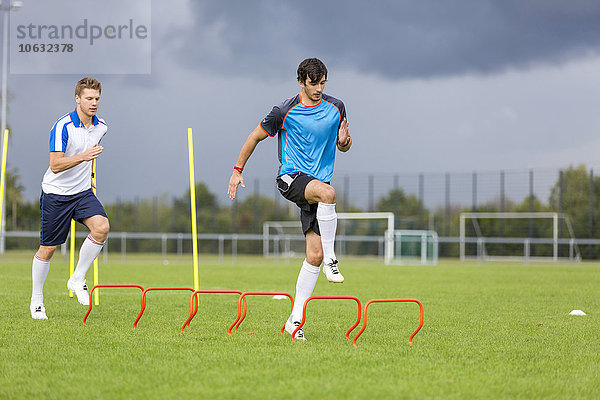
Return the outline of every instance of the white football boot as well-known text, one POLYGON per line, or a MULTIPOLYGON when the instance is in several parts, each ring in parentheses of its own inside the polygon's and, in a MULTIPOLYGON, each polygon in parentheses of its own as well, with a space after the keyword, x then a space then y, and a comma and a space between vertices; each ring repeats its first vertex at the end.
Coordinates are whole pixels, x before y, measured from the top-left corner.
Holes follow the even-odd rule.
POLYGON ((47 320, 48 318, 46 314, 44 305, 42 303, 38 304, 31 304, 30 307, 31 315, 33 319, 43 320, 47 320))
MULTIPOLYGON (((300 321, 295 321, 293 322, 288 319, 286 322, 285 327, 285 331, 289 333, 291 335, 294 331, 300 324, 300 321)), ((295 338, 296 340, 305 341, 306 339, 305 337, 302 329, 299 329, 296 333, 295 338)))
POLYGON ((337 260, 331 260, 323 264, 323 271, 328 281, 334 283, 343 283, 344 279, 343 275, 339 271, 337 266, 338 262, 337 260))
POLYGON ((89 306, 89 295, 87 286, 85 280, 82 282, 75 282, 69 279, 67 283, 67 289, 75 294, 80 304, 87 306, 89 306))

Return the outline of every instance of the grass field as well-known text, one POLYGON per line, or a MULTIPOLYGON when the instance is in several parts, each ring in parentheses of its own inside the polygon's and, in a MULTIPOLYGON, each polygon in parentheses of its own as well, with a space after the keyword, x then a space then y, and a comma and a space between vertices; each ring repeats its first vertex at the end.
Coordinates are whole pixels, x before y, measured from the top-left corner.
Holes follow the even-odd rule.
MULTIPOLYGON (((0 398, 98 399, 177 398, 183 397, 237 399, 248 398, 383 399, 397 398, 492 399, 565 399, 600 398, 600 264, 491 264, 481 265, 444 260, 436 267, 387 267, 368 259, 343 259, 340 265, 347 281, 342 285, 328 284, 321 273, 314 295, 355 295, 364 302, 372 298, 416 297, 425 304, 425 324, 409 347, 408 337, 418 324, 418 307, 414 304, 374 304, 369 310, 369 324, 355 348, 343 337, 356 318, 356 304, 350 301, 316 301, 310 306, 305 327, 306 343, 293 343, 278 332, 289 312, 289 301, 255 297, 248 300, 248 315, 238 333, 229 338, 225 331, 236 316, 236 295, 203 295, 200 300, 200 309, 190 328, 183 335, 179 330, 188 313, 189 293, 149 292, 147 309, 136 331, 132 326, 139 307, 139 292, 134 289, 105 289, 101 294, 101 305, 93 309, 86 327, 82 325, 85 308, 66 296, 67 264, 57 255, 45 285, 45 303, 49 321, 33 321, 29 314, 31 254, 10 254, 0 265, 0 398), (582 309, 589 315, 581 317, 567 315, 572 309, 582 309)), ((300 261, 285 264, 259 258, 238 258, 238 264, 219 264, 215 258, 200 257, 200 282, 203 289, 237 289, 245 291, 285 291, 293 294, 300 261)), ((102 283, 137 283, 143 286, 192 286, 191 261, 162 264, 159 256, 128 257, 128 264, 121 264, 118 258, 100 266, 102 283)))

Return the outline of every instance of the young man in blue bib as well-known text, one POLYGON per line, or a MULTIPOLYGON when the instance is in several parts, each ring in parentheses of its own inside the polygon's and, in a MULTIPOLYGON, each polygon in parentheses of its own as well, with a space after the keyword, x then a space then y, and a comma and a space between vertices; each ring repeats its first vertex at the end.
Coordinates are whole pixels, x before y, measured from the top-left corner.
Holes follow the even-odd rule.
POLYGON ((76 109, 60 118, 51 129, 49 145, 50 157, 50 165, 43 178, 40 201, 41 217, 40 247, 34 257, 32 267, 32 278, 33 284, 30 308, 32 319, 48 319, 43 302, 43 288, 49 269, 51 259, 57 246, 65 242, 69 232, 70 222, 73 218, 87 227, 91 232, 82 244, 76 269, 67 283, 67 288, 73 292, 81 304, 89 306, 89 298, 85 278, 86 272, 103 247, 109 230, 109 221, 102 205, 91 190, 92 161, 102 153, 103 147, 99 146, 100 141, 107 131, 106 122, 96 116, 101 92, 101 84, 95 78, 83 78, 76 84, 75 91, 76 109))
MULTIPOLYGON (((297 71, 297 77, 301 90, 299 94, 277 105, 250 134, 241 150, 228 186, 228 193, 232 201, 236 196, 238 185, 245 187, 242 175, 243 168, 259 142, 268 137, 278 136, 280 165, 277 181, 278 188, 281 194, 300 208, 302 228, 306 242, 306 256, 298 276, 294 306, 285 328, 290 335, 301 322, 303 304, 312 294, 323 261, 323 270, 329 282, 342 283, 344 279, 338 268, 334 245, 337 222, 335 190, 330 184, 334 168, 336 149, 346 153, 351 146, 352 140, 349 134, 345 108, 342 101, 323 93, 327 77, 327 69, 319 59, 310 58, 301 62, 297 71)), ((303 330, 296 332, 296 339, 305 340, 303 330)))

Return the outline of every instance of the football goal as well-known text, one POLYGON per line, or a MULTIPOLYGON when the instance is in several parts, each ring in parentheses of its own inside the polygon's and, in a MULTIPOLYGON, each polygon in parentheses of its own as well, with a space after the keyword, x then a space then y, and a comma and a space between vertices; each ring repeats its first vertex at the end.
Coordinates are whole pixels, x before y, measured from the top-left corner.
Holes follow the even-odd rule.
POLYGON ((438 236, 435 231, 427 230, 395 230, 390 232, 392 232, 394 244, 394 255, 392 263, 402 265, 437 265, 438 259, 438 236))
MULTIPOLYGON (((337 213, 338 219, 338 225, 336 241, 336 253, 340 254, 373 255, 380 255, 385 264, 390 264, 394 256, 394 237, 385 233, 394 231, 395 221, 393 212, 357 212, 355 213, 337 213)), ((263 225, 263 256, 268 257, 282 257, 286 258, 303 255, 305 251, 304 235, 301 230, 301 223, 297 221, 265 221, 263 225)))
POLYGON ((575 240, 575 235, 567 215, 553 212, 468 212, 460 214, 459 251, 461 260, 476 259, 481 262, 488 261, 519 261, 523 262, 536 261, 560 261, 564 260, 577 261, 581 260, 581 255, 575 240), (568 245, 568 257, 560 257, 560 245, 568 245), (561 228, 564 224, 566 231, 561 228))

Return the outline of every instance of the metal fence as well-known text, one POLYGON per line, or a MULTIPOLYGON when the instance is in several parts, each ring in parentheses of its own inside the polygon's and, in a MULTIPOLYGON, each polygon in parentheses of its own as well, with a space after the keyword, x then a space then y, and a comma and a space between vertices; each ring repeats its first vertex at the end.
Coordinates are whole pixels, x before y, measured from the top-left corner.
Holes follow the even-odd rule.
MULTIPOLYGON (((300 243, 303 247, 305 239, 302 234, 267 235, 259 234, 197 234, 199 244, 216 244, 216 246, 199 246, 200 249, 204 248, 203 253, 218 255, 219 262, 223 262, 226 257, 231 257, 231 261, 236 263, 238 254, 264 254, 264 241, 268 240, 273 251, 269 253, 269 257, 281 258, 288 262, 291 256, 302 256, 292 251, 292 243, 300 243), (245 252, 240 252, 238 244, 242 242, 252 242, 257 244, 251 247, 257 251, 251 253, 245 252)), ((153 242, 154 252, 160 254, 164 263, 171 257, 175 257, 180 261, 184 254, 191 254, 191 245, 192 235, 188 233, 145 233, 123 232, 110 232, 102 251, 103 262, 108 262, 108 252, 115 252, 121 255, 121 262, 127 262, 127 253, 136 252, 131 250, 132 244, 137 241, 153 242)), ((364 255, 377 257, 380 261, 384 261, 385 236, 353 236, 339 235, 336 239, 337 250, 341 255, 347 244, 356 242, 374 244, 375 251, 364 255)), ((6 238, 39 241, 39 232, 31 231, 9 231, 5 233, 6 238)), ((75 233, 76 241, 76 251, 88 234, 83 232, 75 233)), ((60 251, 66 260, 68 250, 69 239, 60 247, 60 251)), ((12 250, 8 246, 6 250, 12 250)), ((37 247, 31 247, 33 251, 37 247)))
MULTIPOLYGON (((590 239, 582 243, 581 252, 584 259, 600 258, 600 250, 593 239, 600 236, 600 182, 595 182, 594 171, 600 170, 584 167, 587 180, 580 190, 585 192, 576 207, 563 200, 573 193, 573 188, 565 184, 564 173, 567 169, 534 169, 483 171, 456 173, 361 173, 349 175, 341 173, 335 175, 332 184, 337 190, 337 212, 374 211, 392 211, 396 216, 394 229, 420 229, 436 231, 440 237, 440 257, 459 257, 458 246, 454 239, 459 236, 459 215, 461 211, 511 211, 518 205, 525 211, 534 211, 534 198, 539 200, 547 211, 568 214, 578 239, 590 239), (405 195, 417 198, 420 206, 409 215, 402 209, 400 199, 389 194, 400 188, 405 195), (554 203, 549 202, 554 189, 554 203), (387 199, 386 206, 382 207, 382 201, 387 199)), ((242 253, 257 253, 256 246, 247 244, 262 237, 262 225, 265 220, 298 220, 298 208, 283 198, 276 189, 274 176, 249 176, 245 177, 247 189, 238 191, 236 201, 213 205, 203 226, 205 233, 200 234, 202 251, 217 254, 232 254, 238 244, 242 253), (270 215, 265 215, 262 199, 268 199, 270 215), (247 238, 240 244, 234 237, 247 238)), ((180 254, 189 251, 185 233, 171 233, 185 230, 185 223, 174 229, 172 222, 176 219, 175 198, 164 197, 126 203, 126 200, 112 204, 111 225, 117 230, 130 232, 110 233, 110 247, 119 251, 157 251, 180 254), (153 235, 151 241, 159 243, 148 247, 143 241, 150 238, 144 235, 153 235), (152 221, 151 225, 144 227, 141 221, 152 221), (166 201, 165 210, 161 211, 161 204, 166 201), (130 222, 120 222, 133 215, 130 222), (164 232, 150 234, 141 231, 164 232)), ((364 255, 377 255, 378 241, 369 239, 360 247, 364 255)), ((32 231, 39 225, 39 215, 32 214, 31 221, 24 219, 18 227, 32 231)), ((529 230, 515 235, 511 239, 525 237, 536 239, 530 226, 529 230)), ((340 236, 370 236, 360 232, 352 232, 339 229, 340 236)), ((568 244, 560 246, 559 253, 564 257, 569 254, 568 244)), ((502 226, 499 232, 490 236, 509 239, 502 226)), ((522 249, 515 245, 501 248, 521 253, 522 249)), ((182 209, 181 216, 184 222, 188 222, 186 211, 182 209)), ((341 249, 348 250, 344 244, 341 249)))
MULTIPOLYGON (((264 254, 265 240, 271 242, 267 245, 274 249, 269 255, 276 259, 282 259, 286 264, 292 256, 304 256, 300 253, 294 254, 291 250, 293 243, 304 245, 304 238, 302 234, 292 235, 288 234, 280 235, 271 233, 267 236, 262 234, 198 234, 199 244, 215 244, 215 246, 198 246, 204 249, 203 254, 217 255, 220 264, 227 258, 235 264, 239 255, 248 253, 239 251, 239 244, 243 242, 251 242, 257 251, 251 254, 264 254)), ((188 233, 149 233, 111 232, 103 249, 102 261, 109 262, 108 252, 120 254, 120 262, 127 262, 127 254, 133 252, 130 245, 136 241, 154 242, 155 250, 165 264, 174 257, 180 262, 184 255, 190 255, 192 235, 188 233)), ((553 246, 557 244, 563 248, 562 253, 569 256, 557 257, 553 261, 577 261, 574 250, 575 246, 600 246, 600 239, 561 239, 503 238, 487 238, 467 237, 463 239, 456 237, 438 237, 439 245, 451 246, 456 249, 452 257, 459 257, 458 249, 461 242, 477 245, 477 255, 469 258, 484 261, 494 259, 484 257, 480 249, 486 244, 500 243, 508 245, 517 245, 521 249, 513 260, 526 262, 540 260, 530 255, 530 249, 532 244, 553 246)), ((376 257, 380 263, 384 263, 385 249, 385 236, 365 236, 337 235, 336 240, 336 251, 339 256, 367 256, 376 257), (349 243, 371 244, 369 252, 359 254, 347 251, 349 243)), ((39 232, 29 231, 13 232, 7 231, 6 238, 36 241, 39 239, 39 232)), ((87 233, 76 233, 76 252, 81 242, 87 237, 87 233)), ((59 248, 66 261, 68 257, 68 241, 59 248)), ((33 253, 36 247, 31 247, 33 253)))
MULTIPOLYGON (((420 215, 414 215, 414 229, 434 228, 441 236, 449 236, 458 232, 452 232, 450 220, 457 209, 476 211, 483 207, 493 206, 500 212, 509 211, 511 206, 535 198, 548 206, 551 193, 554 186, 559 193, 559 204, 550 211, 563 212, 561 201, 564 188, 562 180, 563 169, 532 169, 479 171, 456 173, 414 173, 410 174, 392 173, 364 173, 348 175, 340 174, 335 175, 332 184, 336 189, 338 202, 337 212, 345 212, 359 210, 367 212, 376 211, 391 211, 397 214, 399 210, 377 210, 377 203, 395 189, 400 189, 407 195, 414 195, 423 206, 420 215)), ((246 180, 247 189, 238 191, 238 201, 243 201, 249 197, 257 195, 274 199, 276 209, 288 207, 288 202, 280 196, 276 189, 274 177, 250 176, 246 180)), ((596 201, 593 178, 595 169, 585 167, 590 176, 589 184, 590 188, 590 222, 594 218, 593 205, 596 201)), ((533 211, 533 202, 530 202, 528 211, 533 211)), ((236 221, 238 229, 244 221, 236 221)), ((397 224, 402 224, 402 218, 397 218, 397 224)))
MULTIPOLYGON (((357 207, 365 211, 375 211, 377 201, 394 189, 402 189, 405 193, 415 195, 429 209, 445 208, 454 205, 466 206, 475 209, 482 204, 493 202, 499 207, 506 206, 508 201, 519 202, 532 194, 544 202, 548 200, 552 187, 559 182, 561 169, 526 169, 524 170, 511 170, 434 173, 359 173, 350 175, 340 174, 334 175, 332 183, 338 194, 338 200, 342 206, 339 211, 348 211, 344 207, 357 207)), ((280 198, 275 186, 275 177, 255 176, 250 175, 245 179, 248 189, 238 191, 238 198, 242 200, 256 194, 267 197, 280 198)), ((284 198, 277 201, 284 204, 284 198)))

